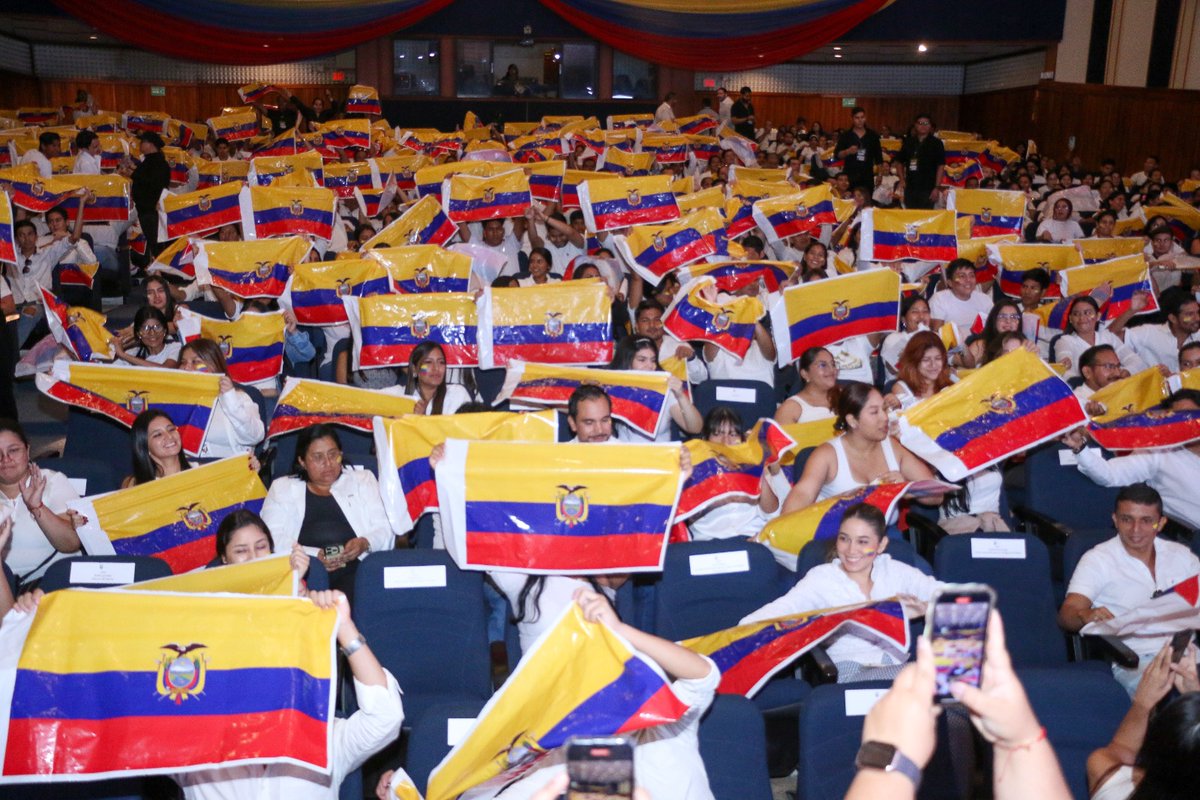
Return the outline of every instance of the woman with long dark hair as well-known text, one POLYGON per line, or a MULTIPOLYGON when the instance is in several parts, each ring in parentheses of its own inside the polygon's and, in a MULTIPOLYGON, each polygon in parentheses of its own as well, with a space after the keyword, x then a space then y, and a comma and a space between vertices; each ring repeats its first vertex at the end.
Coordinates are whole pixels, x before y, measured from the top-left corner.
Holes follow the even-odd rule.
POLYGON ((218 345, 210 339, 197 338, 184 345, 180 350, 179 369, 184 371, 205 372, 220 375, 220 394, 211 416, 200 454, 203 458, 220 458, 252 452, 255 446, 263 439, 265 432, 264 424, 254 401, 236 386, 226 374, 227 365, 218 345))
POLYGON ((805 351, 797 363, 797 370, 803 382, 801 390, 788 398, 778 407, 774 419, 782 425, 824 419, 834 416, 838 390, 838 369, 836 361, 830 351, 822 347, 813 347, 805 351))
POLYGON ((165 412, 155 409, 148 409, 137 416, 131 428, 133 441, 132 454, 133 473, 122 481, 121 488, 142 484, 181 472, 191 467, 185 456, 182 446, 182 438, 175 424, 165 412))
MULTIPOLYGON (((666 407, 667 413, 660 416, 659 428, 653 440, 659 442, 671 441, 671 431, 669 421, 673 420, 682 431, 689 434, 699 433, 704 420, 690 399, 681 379, 673 375, 668 378, 669 392, 666 407)), ((663 372, 658 360, 658 347, 651 339, 644 337, 628 336, 621 339, 616 346, 610 368, 617 370, 629 370, 655 372, 663 372)), ((624 441, 642 442, 649 438, 623 422, 618 422, 617 436, 624 441)))
POLYGON ((147 304, 136 312, 132 327, 134 347, 128 352, 120 337, 114 337, 112 341, 116 357, 134 366, 158 367, 172 369, 177 367, 181 345, 170 336, 168 320, 160 310, 147 304))
POLYGON ((410 355, 404 394, 416 400, 415 413, 431 415, 454 414, 459 407, 474 400, 471 391, 462 384, 447 383, 447 369, 444 351, 439 343, 427 340, 416 346, 410 355))

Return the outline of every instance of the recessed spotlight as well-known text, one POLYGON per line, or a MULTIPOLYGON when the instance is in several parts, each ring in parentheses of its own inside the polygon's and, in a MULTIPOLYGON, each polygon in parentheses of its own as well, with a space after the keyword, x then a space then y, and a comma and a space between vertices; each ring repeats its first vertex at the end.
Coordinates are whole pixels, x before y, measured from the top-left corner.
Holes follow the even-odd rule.
POLYGON ((95 35, 91 35, 87 38, 89 38, 89 40, 97 40, 99 36, 95 35))
POLYGON ((835 53, 833 57, 837 59, 839 59, 843 57, 842 54, 838 53, 835 53))
POLYGON ((833 49, 834 51, 838 51, 842 50, 842 47, 840 46, 834 46, 833 49))
POLYGON ((924 43, 920 43, 917 48, 918 52, 923 53, 927 52, 928 48, 927 47, 924 43))

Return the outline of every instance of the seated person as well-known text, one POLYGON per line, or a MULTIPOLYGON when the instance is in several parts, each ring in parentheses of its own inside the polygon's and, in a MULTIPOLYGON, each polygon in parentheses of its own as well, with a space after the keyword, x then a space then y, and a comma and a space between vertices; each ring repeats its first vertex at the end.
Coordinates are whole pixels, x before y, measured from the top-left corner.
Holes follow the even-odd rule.
POLYGON ((806 422, 833 417, 838 391, 838 364, 830 351, 822 347, 812 347, 804 352, 795 366, 803 383, 800 391, 786 398, 777 410, 774 417, 775 421, 783 425, 806 422))
MULTIPOLYGON (((1073 634, 1091 622, 1101 622, 1122 615, 1148 603, 1159 592, 1200 573, 1200 560, 1184 545, 1162 539, 1158 535, 1165 523, 1162 498, 1157 491, 1141 482, 1124 487, 1118 495, 1112 517, 1118 535, 1094 547, 1083 555, 1070 580, 1066 597, 1058 613, 1059 626, 1073 634)), ((1132 696, 1143 672, 1170 637, 1162 635, 1145 636, 1134 634, 1122 639, 1140 658, 1139 669, 1127 669, 1116 664, 1112 668, 1114 676, 1132 696)))
POLYGON ((1090 416, 1103 415, 1106 411, 1103 405, 1090 400, 1091 396, 1097 391, 1122 378, 1121 361, 1112 345, 1100 344, 1087 349, 1079 358, 1080 373, 1084 382, 1074 389, 1074 394, 1085 403, 1085 409, 1090 416))
MULTIPOLYGON (((776 516, 780 502, 771 487, 771 477, 769 469, 764 469, 760 484, 760 496, 756 501, 743 495, 731 497, 708 508, 704 513, 687 521, 692 540, 705 540, 756 536, 770 517, 776 516)), ((700 438, 719 445, 734 446, 744 443, 746 435, 740 418, 736 411, 726 406, 715 406, 705 418, 700 438)))
POLYGON ((264 437, 265 427, 256 404, 250 396, 236 386, 226 374, 227 365, 218 345, 210 339, 198 338, 186 343, 180 351, 178 368, 185 371, 214 373, 221 376, 218 400, 214 407, 199 455, 206 459, 222 458, 251 452, 264 437))
MULTIPOLYGON (((222 520, 215 535, 216 555, 220 565, 243 563, 274 555, 274 542, 268 527, 259 515, 247 509, 237 509, 222 520)), ((291 546, 290 567, 302 578, 308 572, 310 557, 297 542, 291 546)))
POLYGON ((945 280, 947 287, 934 293, 929 302, 931 320, 930 325, 931 329, 938 330, 944 322, 951 322, 965 329, 971 328, 979 317, 987 317, 993 305, 991 298, 977 290, 977 280, 974 264, 966 259, 954 259, 944 269, 945 280))

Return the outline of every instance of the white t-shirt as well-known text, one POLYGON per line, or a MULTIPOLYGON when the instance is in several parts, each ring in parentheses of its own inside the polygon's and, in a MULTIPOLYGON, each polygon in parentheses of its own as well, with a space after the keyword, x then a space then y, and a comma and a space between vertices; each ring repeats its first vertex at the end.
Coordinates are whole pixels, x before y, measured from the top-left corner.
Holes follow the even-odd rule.
MULTIPOLYGON (((1179 372, 1178 353, 1180 346, 1175 335, 1171 331, 1168 324, 1144 325, 1125 329, 1125 343, 1132 348, 1148 366, 1164 365, 1172 372, 1179 372)), ((1188 336, 1184 344, 1200 342, 1200 332, 1188 336)))
POLYGON ((1084 233, 1078 223, 1073 220, 1061 220, 1047 219, 1040 222, 1035 235, 1039 239, 1044 232, 1049 232, 1053 243, 1060 243, 1084 238, 1084 233))
POLYGON ((852 380, 870 384, 874 382, 871 360, 872 347, 867 336, 857 336, 835 344, 827 345, 826 349, 831 353, 838 367, 838 380, 852 380))
POLYGON ((41 178, 48 178, 52 177, 53 171, 51 163, 48 158, 37 149, 31 149, 21 156, 18 164, 33 164, 37 166, 41 178))
POLYGON ((1144 481, 1161 494, 1166 515, 1187 523, 1191 528, 1200 528, 1200 494, 1196 489, 1196 476, 1200 474, 1200 457, 1185 448, 1154 451, 1140 451, 1105 461, 1098 448, 1088 447, 1079 454, 1077 464, 1079 471, 1099 485, 1109 487, 1121 487, 1144 481))
MULTIPOLYGON (((14 500, 0 495, 0 501, 8 505, 13 515, 13 529, 10 551, 4 561, 16 576, 31 580, 41 578, 49 564, 71 555, 57 552, 30 512, 19 494, 14 500)), ((66 512, 68 502, 80 498, 66 476, 54 470, 42 469, 41 473, 47 479, 41 502, 48 511, 58 514, 66 512)))
POLYGON ((935 292, 929 302, 931 319, 948 321, 968 329, 973 325, 979 316, 987 317, 993 305, 991 298, 975 290, 967 300, 960 300, 949 288, 935 292))

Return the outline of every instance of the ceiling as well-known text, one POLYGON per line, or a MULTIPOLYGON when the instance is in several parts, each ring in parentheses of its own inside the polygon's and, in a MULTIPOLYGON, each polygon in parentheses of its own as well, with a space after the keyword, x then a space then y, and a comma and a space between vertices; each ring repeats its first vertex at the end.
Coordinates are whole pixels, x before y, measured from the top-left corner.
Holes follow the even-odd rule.
POLYGON ((118 41, 69 16, 59 14, 53 15, 5 11, 0 13, 0 31, 32 43, 89 44, 120 45, 118 41))

